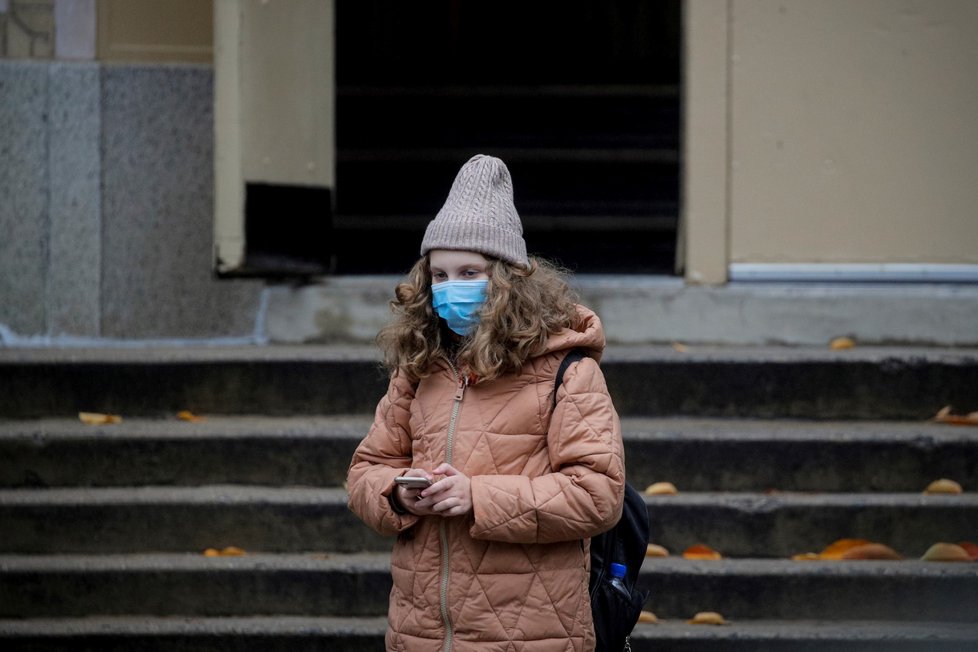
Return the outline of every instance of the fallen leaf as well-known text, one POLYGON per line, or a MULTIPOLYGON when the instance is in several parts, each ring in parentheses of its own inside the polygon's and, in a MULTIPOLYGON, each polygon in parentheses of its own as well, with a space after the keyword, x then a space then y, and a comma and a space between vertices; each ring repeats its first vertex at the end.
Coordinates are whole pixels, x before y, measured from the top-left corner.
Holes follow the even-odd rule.
POLYGON ((953 480, 942 478, 930 483, 924 491, 923 494, 961 494, 963 490, 960 484, 953 480))
POLYGON ((797 554, 792 556, 791 559, 797 561, 813 561, 822 559, 819 553, 811 552, 797 554))
POLYGON ((873 543, 871 541, 863 539, 839 539, 823 549, 819 555, 820 559, 837 560, 842 559, 842 555, 848 550, 855 547, 873 543))
POLYGON ((659 622, 656 616, 653 612, 642 610, 639 615, 638 622, 641 623, 647 623, 656 624, 659 622))
POLYGON ((677 495, 679 490, 670 482, 656 482, 646 488, 644 493, 647 495, 677 495))
POLYGON ((672 348, 676 351, 681 353, 685 353, 688 351, 688 347, 682 343, 676 342, 672 342, 672 348))
POLYGON ((647 544, 647 548, 646 557, 668 557, 669 553, 667 549, 662 546, 652 543, 647 544))
POLYGON ((842 350, 855 348, 856 344, 852 338, 846 337, 836 337, 829 344, 830 349, 835 350, 842 350))
POLYGON ((196 423, 206 421, 206 418, 201 416, 196 415, 189 411, 184 410, 177 413, 177 418, 184 421, 196 423))
POLYGON ((842 553, 841 559, 846 560, 899 560, 904 558, 900 554, 888 546, 878 543, 869 543, 852 547, 842 553))
POLYGON ((954 562, 973 561, 966 549, 958 544, 939 542, 932 545, 924 554, 921 559, 927 561, 954 562))
POLYGON ((722 559, 722 555, 717 551, 703 544, 696 544, 689 547, 683 552, 684 559, 699 560, 717 560, 722 559))
POLYGON ((953 425, 978 425, 978 412, 973 412, 963 415, 953 414, 951 406, 949 405, 943 408, 935 415, 934 420, 938 422, 953 425))
POLYGON ((724 619, 722 615, 716 612, 697 612, 693 618, 687 621, 688 624, 701 625, 725 625, 729 623, 724 619))
POLYGON ((957 542, 959 546, 966 551, 972 561, 978 560, 978 544, 971 542, 957 542))
POLYGON ((214 548, 209 548, 204 551, 204 556, 209 557, 234 556, 245 556, 245 551, 237 547, 230 546, 219 550, 214 548))
POLYGON ((122 422, 122 417, 118 415, 100 413, 86 412, 79 412, 79 419, 84 423, 90 425, 96 425, 117 424, 122 422))

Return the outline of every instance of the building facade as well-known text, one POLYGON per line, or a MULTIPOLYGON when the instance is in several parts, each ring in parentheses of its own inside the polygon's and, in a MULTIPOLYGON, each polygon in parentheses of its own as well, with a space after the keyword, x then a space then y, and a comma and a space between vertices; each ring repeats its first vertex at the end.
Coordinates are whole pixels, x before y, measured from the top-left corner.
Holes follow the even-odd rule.
POLYGON ((464 2, 424 3, 273 0, 157 3, 146 0, 8 0, 0 3, 0 234, 0 332, 6 345, 136 342, 278 343, 368 342, 387 316, 386 300, 462 161, 475 152, 496 153, 511 165, 530 250, 559 260, 576 272, 583 297, 603 315, 612 341, 624 343, 821 344, 843 334, 873 344, 978 345, 978 186, 978 123, 971 116, 978 87, 978 6, 968 0, 780 1, 758 0, 538 3, 533 11, 497 2, 489 12, 464 2))

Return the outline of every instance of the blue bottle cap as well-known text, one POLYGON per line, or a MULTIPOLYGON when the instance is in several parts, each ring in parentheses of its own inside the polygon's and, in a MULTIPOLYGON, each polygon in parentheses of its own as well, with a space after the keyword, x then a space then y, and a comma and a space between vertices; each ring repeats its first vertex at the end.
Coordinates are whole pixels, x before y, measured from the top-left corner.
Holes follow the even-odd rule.
POLYGON ((616 563, 612 563, 610 566, 610 572, 613 577, 623 578, 626 573, 626 566, 622 564, 616 563))

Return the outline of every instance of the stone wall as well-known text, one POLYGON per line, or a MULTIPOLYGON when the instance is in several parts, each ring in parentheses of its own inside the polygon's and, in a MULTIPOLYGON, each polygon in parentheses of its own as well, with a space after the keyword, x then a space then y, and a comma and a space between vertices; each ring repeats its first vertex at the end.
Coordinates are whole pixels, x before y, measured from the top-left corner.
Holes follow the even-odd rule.
POLYGON ((25 338, 216 339, 261 337, 257 326, 263 283, 256 281, 218 280, 213 273, 213 74, 210 66, 180 65, 123 65, 5 60, 0 61, 0 334, 6 340, 25 338))

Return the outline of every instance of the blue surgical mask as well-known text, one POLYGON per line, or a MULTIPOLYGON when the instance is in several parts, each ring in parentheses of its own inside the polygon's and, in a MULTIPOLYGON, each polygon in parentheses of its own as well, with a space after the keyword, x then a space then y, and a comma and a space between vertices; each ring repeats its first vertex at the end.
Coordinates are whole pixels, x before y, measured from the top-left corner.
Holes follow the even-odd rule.
POLYGON ((468 335, 477 325, 479 321, 479 313, 485 300, 488 280, 462 280, 458 281, 446 281, 432 285, 432 304, 437 314, 444 319, 451 330, 462 336, 468 335))

